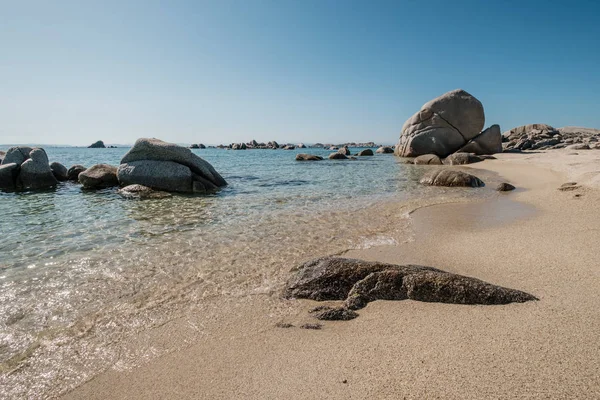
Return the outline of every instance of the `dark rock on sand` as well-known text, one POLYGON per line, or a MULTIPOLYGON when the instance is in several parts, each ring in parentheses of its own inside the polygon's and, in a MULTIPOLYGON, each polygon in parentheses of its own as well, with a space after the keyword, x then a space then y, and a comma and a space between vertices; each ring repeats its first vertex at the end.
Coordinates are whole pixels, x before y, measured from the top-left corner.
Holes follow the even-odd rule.
POLYGON ((379 147, 376 151, 376 153, 385 154, 390 154, 394 153, 394 149, 392 147, 382 146, 383 147, 379 147))
POLYGON ((437 155, 433 154, 425 154, 427 155, 422 155, 415 158, 413 162, 416 165, 442 165, 442 161, 441 160, 437 155))
POLYGON ((479 100, 465 91, 459 89, 444 94, 423 105, 419 111, 406 121, 403 127, 399 142, 395 150, 395 154, 402 157, 414 157, 425 154, 435 154, 441 157, 445 157, 455 152, 480 133, 484 125, 485 119, 483 106, 479 100))
POLYGON ((374 154, 372 150, 370 149, 363 149, 356 155, 361 156, 373 156, 374 154))
POLYGON ((336 153, 332 153, 327 157, 330 159, 334 159, 338 160, 343 159, 348 159, 348 157, 344 154, 338 152, 336 153))
POLYGON ((55 178, 59 181, 64 181, 68 180, 68 171, 66 167, 60 163, 58 162, 53 162, 50 164, 50 168, 55 178))
POLYGON ((67 172, 67 179, 70 181, 78 181, 79 175, 79 174, 87 169, 85 166, 77 164, 70 167, 67 172))
MULTIPOLYGON (((435 268, 415 265, 398 265, 335 257, 326 257, 310 261, 293 270, 294 274, 287 283, 283 294, 284 298, 305 298, 319 301, 328 300, 345 300, 343 309, 355 310, 365 307, 369 302, 377 300, 400 300, 409 299, 428 302, 439 302, 455 304, 475 304, 492 305, 537 300, 534 296, 521 291, 497 286, 478 279, 446 272, 435 268)), ((334 308, 320 308, 314 312, 327 318, 345 317, 354 315, 334 308)))
POLYGON ((501 183, 497 186, 496 190, 502 192, 511 191, 516 189, 514 186, 508 183, 504 182, 505 183, 501 183))
POLYGON ((323 157, 316 155, 301 153, 299 154, 297 154, 295 158, 298 161, 316 161, 323 160, 323 157))
POLYGON ((350 320, 358 317, 358 314, 354 311, 345 307, 336 307, 324 306, 320 306, 311 310, 310 313, 316 318, 320 320, 350 320))
POLYGON ((87 147, 90 148, 106 148, 106 147, 103 141, 100 140, 94 143, 87 147))
POLYGON ((16 189, 16 183, 20 168, 19 164, 13 163, 8 164, 4 164, 0 165, 0 189, 11 190, 16 189))
POLYGON ((171 194, 163 191, 156 191, 146 186, 135 184, 124 187, 118 190, 118 194, 125 198, 130 199, 159 199, 173 196, 171 194))
POLYGON ((97 164, 87 169, 79 174, 78 179, 85 189, 97 189, 118 186, 119 182, 117 178, 117 167, 105 164, 97 164))
POLYGON ((420 183, 433 186, 462 187, 481 187, 485 184, 478 178, 470 174, 460 171, 449 169, 441 169, 432 172, 423 177, 420 181, 420 183))
POLYGON ((563 184, 558 189, 558 190, 563 191, 573 191, 582 187, 575 182, 568 182, 563 184))
POLYGON ((42 189, 55 187, 58 183, 51 170, 45 150, 40 148, 34 148, 29 154, 29 158, 22 163, 20 169, 16 185, 24 189, 42 189))
POLYGON ((456 153, 452 154, 447 157, 443 160, 443 164, 450 165, 463 165, 475 163, 483 161, 482 158, 473 154, 461 152, 456 153))

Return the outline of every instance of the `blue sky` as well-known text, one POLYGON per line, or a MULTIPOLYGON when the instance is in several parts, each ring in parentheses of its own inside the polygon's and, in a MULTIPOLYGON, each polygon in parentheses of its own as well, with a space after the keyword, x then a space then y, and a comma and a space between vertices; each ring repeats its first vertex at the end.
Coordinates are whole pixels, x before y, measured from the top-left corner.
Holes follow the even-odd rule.
POLYGON ((368 141, 395 143, 402 125, 423 103, 449 90, 463 88, 484 102, 487 125, 499 123, 503 131, 522 124, 542 122, 557 126, 574 125, 600 128, 600 6, 592 1, 326 1, 299 0, 179 1, 8 1, 0 0, 0 143, 48 143, 82 145, 101 139, 108 143, 132 143, 136 138, 148 136, 181 143, 228 143, 256 139, 260 141, 321 142, 368 141))

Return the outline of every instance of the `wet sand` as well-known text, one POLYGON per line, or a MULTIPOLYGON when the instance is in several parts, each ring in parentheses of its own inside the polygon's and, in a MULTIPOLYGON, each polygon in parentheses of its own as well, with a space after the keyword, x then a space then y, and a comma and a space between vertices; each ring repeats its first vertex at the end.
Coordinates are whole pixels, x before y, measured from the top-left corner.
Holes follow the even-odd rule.
POLYGON ((476 399, 487 398, 600 398, 600 314, 600 253, 597 248, 600 242, 600 151, 589 150, 572 156, 566 151, 522 155, 502 154, 495 160, 473 165, 473 174, 480 168, 494 171, 519 188, 515 192, 499 194, 486 202, 437 205, 422 208, 412 213, 415 241, 395 246, 381 246, 347 253, 343 256, 397 263, 415 263, 428 265, 535 294, 540 301, 499 306, 471 306, 403 301, 375 301, 359 312, 359 318, 345 322, 324 322, 321 330, 299 329, 303 323, 317 323, 306 312, 316 303, 311 301, 284 301, 272 296, 260 295, 239 299, 215 300, 213 314, 182 319, 131 338, 131 346, 145 351, 167 347, 175 339, 196 331, 195 340, 160 357, 131 368, 124 353, 122 362, 64 396, 70 399, 122 399, 179 398, 226 399, 408 398, 476 399), (561 183, 575 180, 585 185, 573 191, 557 191, 561 183), (294 327, 276 328, 278 322, 291 323, 294 327))

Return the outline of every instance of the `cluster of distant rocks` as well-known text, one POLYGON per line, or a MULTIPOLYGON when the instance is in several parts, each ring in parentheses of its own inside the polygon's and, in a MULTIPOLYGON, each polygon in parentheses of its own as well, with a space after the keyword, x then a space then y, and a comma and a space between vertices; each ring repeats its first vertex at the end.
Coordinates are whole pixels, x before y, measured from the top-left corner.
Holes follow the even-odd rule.
POLYGON ((556 129, 549 125, 545 124, 531 124, 512 129, 502 134, 502 142, 503 151, 510 152, 529 150, 549 150, 565 148, 575 150, 600 149, 600 130, 587 128, 575 127, 565 127, 556 129))
POLYGON ((233 143, 226 145, 208 146, 208 147, 202 144, 193 144, 189 147, 193 149, 215 148, 231 150, 250 150, 255 149, 288 150, 312 148, 319 149, 339 150, 340 148, 347 147, 363 147, 370 148, 381 147, 373 142, 368 142, 362 143, 350 142, 342 144, 328 144, 318 143, 307 145, 303 143, 294 144, 290 143, 280 144, 275 141, 270 141, 267 143, 255 141, 257 140, 253 140, 246 143, 233 143))
POLYGON ((207 162, 184 147, 154 139, 141 138, 135 144, 122 159, 119 166, 113 166, 106 164, 98 164, 87 168, 81 165, 75 165, 68 169, 58 162, 49 163, 45 149, 20 146, 10 148, 6 153, 0 151, 0 190, 36 190, 56 187, 60 181, 75 181, 81 183, 84 189, 98 189, 121 186, 120 193, 125 197, 164 197, 170 192, 207 194, 227 185, 225 179, 207 162))

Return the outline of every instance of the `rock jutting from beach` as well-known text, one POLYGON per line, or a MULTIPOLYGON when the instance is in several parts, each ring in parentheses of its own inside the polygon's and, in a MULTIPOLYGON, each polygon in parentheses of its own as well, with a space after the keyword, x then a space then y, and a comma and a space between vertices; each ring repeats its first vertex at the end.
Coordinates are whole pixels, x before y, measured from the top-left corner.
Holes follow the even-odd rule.
POLYGON ((596 148, 600 140, 600 130, 580 127, 565 127, 557 129, 549 125, 539 123, 516 127, 502 134, 503 146, 504 151, 509 152, 529 150, 550 150, 568 148, 574 150, 583 150, 596 148))
POLYGON ((44 149, 40 148, 33 148, 25 146, 17 146, 9 149, 6 153, 2 162, 2 167, 0 174, 0 189, 10 190, 23 189, 35 190, 55 187, 58 183, 49 164, 47 155, 44 149))
POLYGON ((135 144, 122 159, 117 174, 119 182, 123 186, 135 184, 143 185, 156 190, 162 190, 171 192, 198 193, 202 194, 212 192, 228 184, 209 162, 196 155, 190 149, 157 139, 143 138, 137 140, 135 144))
POLYGON ((483 187, 485 183, 475 176, 461 171, 450 169, 436 169, 423 177, 419 182, 426 185, 435 186, 458 187, 483 187))
POLYGON ((400 138, 395 150, 395 154, 402 157, 414 157, 426 154, 434 154, 443 158, 465 147, 471 152, 478 154, 491 154, 501 151, 501 136, 499 126, 495 125, 483 131, 485 121, 484 108, 480 101, 464 90, 458 89, 444 94, 423 105, 420 110, 405 122, 400 138))
POLYGON ((526 302, 538 299, 533 295, 517 290, 494 285, 474 278, 451 273, 431 267, 415 265, 398 265, 335 257, 325 257, 306 262, 293 270, 294 274, 287 282, 283 294, 284 299, 299 298, 319 301, 344 300, 342 307, 319 307, 312 310, 316 317, 322 319, 351 319, 358 315, 347 311, 364 308, 369 302, 377 300, 403 300, 408 299, 427 302, 438 302, 456 304, 470 304, 495 305, 526 302))

